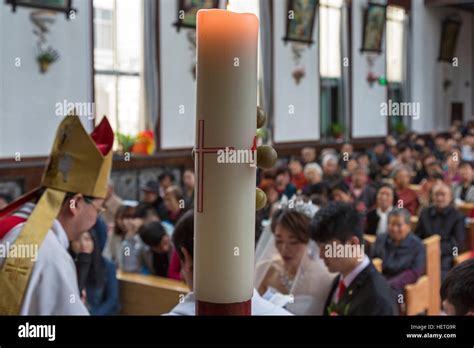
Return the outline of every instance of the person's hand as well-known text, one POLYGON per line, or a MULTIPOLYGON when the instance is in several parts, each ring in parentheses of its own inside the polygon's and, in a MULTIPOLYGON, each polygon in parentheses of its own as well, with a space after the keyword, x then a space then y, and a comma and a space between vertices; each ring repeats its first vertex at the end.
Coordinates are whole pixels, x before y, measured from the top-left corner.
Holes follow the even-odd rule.
POLYGON ((87 306, 87 297, 86 290, 84 289, 82 289, 81 294, 81 300, 85 306, 86 304, 87 306))

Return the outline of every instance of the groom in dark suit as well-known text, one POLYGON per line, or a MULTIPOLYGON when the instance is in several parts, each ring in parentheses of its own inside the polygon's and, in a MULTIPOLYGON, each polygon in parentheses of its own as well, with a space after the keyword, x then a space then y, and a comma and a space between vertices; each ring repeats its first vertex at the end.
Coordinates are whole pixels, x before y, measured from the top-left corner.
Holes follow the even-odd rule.
POLYGON ((333 202, 316 212, 311 225, 312 238, 318 243, 320 250, 320 256, 330 272, 339 273, 334 282, 326 302, 325 315, 398 315, 398 306, 395 300, 395 296, 382 275, 378 273, 364 252, 362 224, 359 214, 351 204, 338 202, 333 202))

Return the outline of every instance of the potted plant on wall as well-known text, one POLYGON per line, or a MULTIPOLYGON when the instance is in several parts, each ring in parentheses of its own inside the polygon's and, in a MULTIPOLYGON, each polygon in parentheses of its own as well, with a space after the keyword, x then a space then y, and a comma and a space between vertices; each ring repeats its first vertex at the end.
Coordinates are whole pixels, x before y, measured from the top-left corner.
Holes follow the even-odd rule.
POLYGON ((403 134, 407 131, 407 127, 406 126, 402 120, 397 120, 397 121, 394 125, 394 129, 395 133, 399 135, 403 134))
POLYGON ((59 53, 51 47, 48 47, 47 49, 40 51, 36 58, 40 68, 40 72, 43 74, 46 73, 49 68, 50 65, 55 62, 59 59, 59 53))
POLYGON ((344 131, 344 127, 341 123, 337 122, 331 124, 331 133, 334 138, 339 141, 343 139, 344 131))

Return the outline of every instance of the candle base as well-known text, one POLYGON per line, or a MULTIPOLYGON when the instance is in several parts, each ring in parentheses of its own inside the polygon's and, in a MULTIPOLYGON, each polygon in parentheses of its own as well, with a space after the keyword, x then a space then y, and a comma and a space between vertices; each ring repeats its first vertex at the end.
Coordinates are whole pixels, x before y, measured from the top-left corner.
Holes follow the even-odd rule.
POLYGON ((224 304, 212 303, 196 300, 196 315, 204 316, 208 316, 212 315, 217 316, 251 316, 251 300, 243 302, 237 303, 232 303, 224 304))

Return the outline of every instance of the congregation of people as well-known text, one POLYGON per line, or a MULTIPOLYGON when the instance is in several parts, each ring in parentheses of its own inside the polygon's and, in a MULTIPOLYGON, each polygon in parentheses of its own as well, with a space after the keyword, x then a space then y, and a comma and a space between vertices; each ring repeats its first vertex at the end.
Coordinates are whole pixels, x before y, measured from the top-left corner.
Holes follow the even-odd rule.
MULTIPOLYGON (((474 203, 473 167, 474 155, 474 124, 453 126, 449 132, 425 136, 409 133, 397 138, 390 136, 368 148, 355 148, 351 143, 342 143, 339 149, 303 147, 300 157, 281 158, 275 168, 257 171, 257 186, 267 194, 267 205, 256 213, 255 244, 256 249, 254 302, 259 309, 254 314, 337 315, 397 315, 403 312, 403 292, 406 285, 415 283, 426 271, 426 256, 422 240, 435 234, 441 237, 441 265, 443 310, 449 314, 474 314, 473 290, 474 286, 472 259, 453 269, 455 257, 466 249, 466 218, 457 206, 464 203, 474 203), (360 254, 336 255, 327 252, 341 246, 359 247, 360 254), (381 273, 376 270, 370 261, 376 257, 383 260, 381 273), (377 239, 373 245, 365 245, 364 235, 372 235, 377 239), (465 291, 461 301, 456 300, 459 294, 452 291, 465 291), (417 216, 416 228, 412 229, 412 218, 417 216)), ((168 170, 141 187, 141 201, 125 201, 117 195, 111 180, 104 205, 105 211, 98 216, 95 226, 70 245, 69 252, 75 261, 80 292, 91 314, 98 315, 120 314, 119 284, 116 271, 164 277, 186 282, 191 291, 170 314, 184 315, 194 313, 194 299, 192 289, 194 171, 186 168, 179 179, 168 170)), ((10 198, 1 196, 0 202, 10 198)))

